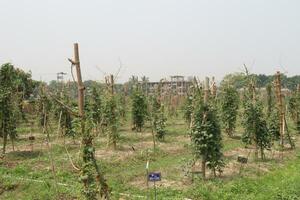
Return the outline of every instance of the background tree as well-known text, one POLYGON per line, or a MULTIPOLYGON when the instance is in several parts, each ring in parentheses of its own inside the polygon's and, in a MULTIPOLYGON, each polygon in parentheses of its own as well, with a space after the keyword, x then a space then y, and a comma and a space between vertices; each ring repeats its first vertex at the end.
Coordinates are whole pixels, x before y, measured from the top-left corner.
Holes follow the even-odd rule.
POLYGON ((183 115, 185 120, 188 125, 189 127, 191 123, 191 118, 193 111, 193 96, 189 94, 186 97, 183 107, 183 115))
POLYGON ((164 138, 166 134, 166 123, 167 119, 165 115, 165 109, 163 104, 161 104, 160 100, 159 100, 155 97, 153 101, 153 106, 152 104, 153 110, 152 109, 153 122, 154 130, 156 134, 156 138, 161 141, 165 139, 164 138))
POLYGON ((141 132, 145 122, 147 115, 147 101, 145 96, 138 86, 136 87, 132 95, 132 115, 133 129, 134 129, 139 132, 141 132))
POLYGON ((238 92, 235 88, 231 86, 228 86, 224 88, 222 92, 220 101, 221 107, 221 117, 225 131, 230 137, 233 136, 234 131, 235 129, 237 116, 238 114, 239 100, 239 96, 238 92))

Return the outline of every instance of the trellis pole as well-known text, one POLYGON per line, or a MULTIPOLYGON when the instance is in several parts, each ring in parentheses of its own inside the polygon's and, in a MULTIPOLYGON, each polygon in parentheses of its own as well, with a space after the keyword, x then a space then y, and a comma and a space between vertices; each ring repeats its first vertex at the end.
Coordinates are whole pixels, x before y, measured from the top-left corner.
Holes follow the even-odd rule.
MULTIPOLYGON (((204 104, 206 105, 208 103, 209 99, 209 78, 207 77, 205 77, 204 90, 204 104)), ((202 175, 204 180, 206 176, 206 160, 205 156, 203 156, 202 161, 201 165, 202 163, 201 169, 202 167, 202 175)), ((204 113, 203 120, 203 122, 206 121, 206 113, 204 113)))
POLYGON ((89 132, 85 130, 85 126, 84 103, 84 92, 85 88, 82 80, 80 64, 78 43, 74 43, 74 60, 68 59, 76 68, 77 79, 78 93, 78 103, 79 115, 81 123, 81 131, 83 148, 83 156, 82 154, 84 164, 82 170, 81 168, 82 174, 81 178, 84 184, 85 192, 86 199, 97 199, 94 186, 96 181, 100 183, 101 189, 101 196, 105 199, 109 199, 109 190, 103 175, 101 173, 96 161, 95 156, 95 150, 93 146, 93 137, 89 132), (90 171, 93 167, 96 172, 96 177, 94 177, 94 173, 90 171))
POLYGON ((283 150, 284 144, 284 124, 285 116, 283 104, 282 100, 281 85, 281 81, 280 72, 278 71, 277 70, 275 82, 276 92, 277 102, 280 114, 279 122, 280 130, 280 145, 283 150))

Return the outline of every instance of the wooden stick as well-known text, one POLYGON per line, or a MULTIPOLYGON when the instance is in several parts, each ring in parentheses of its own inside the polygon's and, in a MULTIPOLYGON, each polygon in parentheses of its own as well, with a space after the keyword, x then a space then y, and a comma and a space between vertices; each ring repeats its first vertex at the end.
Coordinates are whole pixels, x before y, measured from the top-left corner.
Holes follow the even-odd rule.
POLYGON ((283 105, 282 99, 281 86, 281 82, 280 73, 281 72, 277 71, 276 76, 276 94, 278 105, 279 110, 280 114, 279 124, 280 126, 280 144, 283 150, 284 144, 284 117, 285 119, 284 114, 285 116, 283 105))
POLYGON ((208 102, 209 94, 209 78, 207 77, 205 78, 204 93, 204 103, 207 103, 208 102))

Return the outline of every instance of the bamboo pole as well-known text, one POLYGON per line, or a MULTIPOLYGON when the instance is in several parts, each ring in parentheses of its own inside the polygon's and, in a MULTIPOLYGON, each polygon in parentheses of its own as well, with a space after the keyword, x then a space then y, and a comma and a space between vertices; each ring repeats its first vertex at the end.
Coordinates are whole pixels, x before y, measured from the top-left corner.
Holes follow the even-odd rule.
POLYGON ((84 118, 84 92, 85 88, 82 81, 81 71, 80 67, 79 52, 78 47, 78 43, 75 43, 74 46, 74 63, 76 67, 77 78, 78 90, 78 98, 79 116, 82 118, 84 118))
POLYGON ((204 91, 204 103, 207 103, 208 102, 209 94, 209 78, 207 77, 205 78, 204 91))
POLYGON ((215 77, 212 77, 212 90, 211 95, 212 93, 213 98, 216 98, 217 90, 216 82, 215 81, 215 77))
POLYGON ((78 102, 79 116, 81 120, 81 125, 82 143, 84 147, 82 156, 84 164, 82 171, 84 179, 83 180, 86 196, 89 198, 96 199, 96 194, 94 193, 96 189, 95 186, 95 182, 98 181, 101 187, 100 195, 106 199, 109 199, 109 190, 108 186, 104 177, 101 173, 96 161, 95 156, 95 151, 93 145, 93 138, 89 132, 86 132, 85 127, 84 104, 84 92, 85 88, 82 81, 81 71, 80 67, 79 52, 78 45, 76 42, 74 45, 74 61, 70 59, 69 60, 72 64, 76 66, 77 79, 78 91, 78 102), (93 166, 97 174, 95 179, 94 173, 90 171, 93 166))
MULTIPOLYGON (((114 76, 112 75, 110 75, 111 92, 111 98, 114 98, 114 76)), ((109 142, 112 142, 113 148, 115 151, 117 147, 115 135, 113 134, 115 134, 114 131, 116 130, 112 130, 111 135, 112 133, 111 137, 112 141, 109 142)), ((112 113, 110 114, 115 115, 115 107, 112 108, 112 113)))
POLYGON ((284 122, 285 116, 283 104, 282 98, 281 87, 281 80, 280 73, 281 72, 277 71, 276 76, 276 94, 278 105, 279 110, 280 114, 279 124, 280 126, 280 143, 282 150, 284 146, 284 122))
MULTIPOLYGON (((207 77, 205 78, 204 91, 204 104, 206 105, 208 103, 209 95, 209 78, 207 77)), ((206 157, 207 156, 203 155, 201 166, 202 170, 202 175, 205 180, 206 174, 206 157)), ((204 113, 203 120, 204 122, 206 119, 206 113, 204 113)))

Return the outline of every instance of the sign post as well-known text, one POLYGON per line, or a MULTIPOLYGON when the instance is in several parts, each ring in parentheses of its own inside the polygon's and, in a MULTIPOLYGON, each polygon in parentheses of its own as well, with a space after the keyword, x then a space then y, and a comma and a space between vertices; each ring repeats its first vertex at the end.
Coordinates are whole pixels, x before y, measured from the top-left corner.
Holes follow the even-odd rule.
POLYGON ((161 173, 159 172, 151 172, 149 173, 148 174, 148 181, 153 182, 154 184, 155 196, 155 200, 157 199, 157 198, 156 183, 155 185, 156 181, 161 181, 161 173))
POLYGON ((149 161, 148 159, 146 166, 146 174, 147 188, 147 200, 149 199, 149 178, 148 180, 149 172, 149 161))

